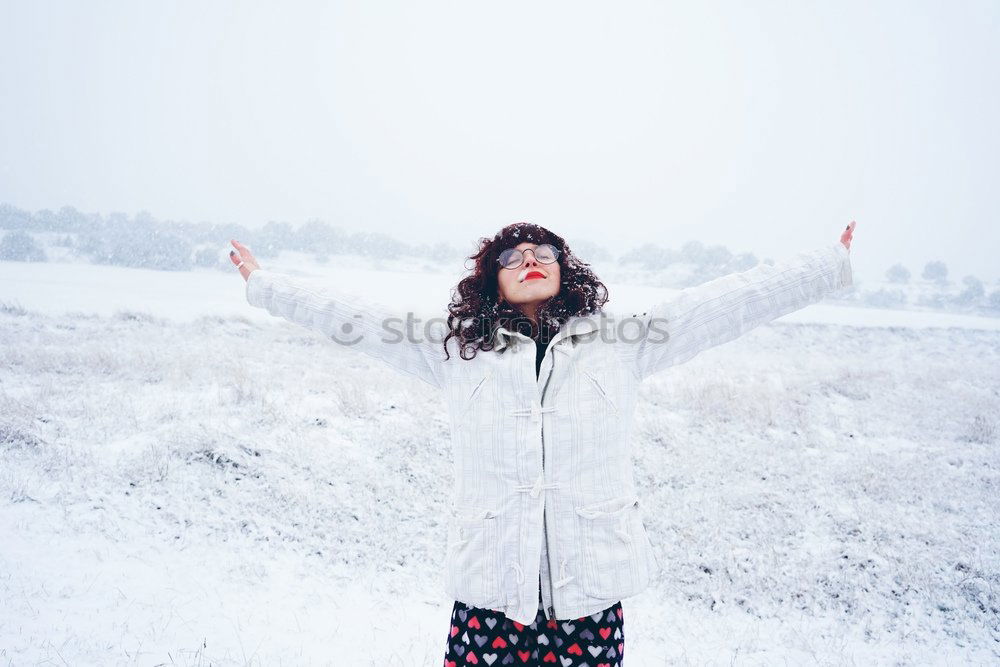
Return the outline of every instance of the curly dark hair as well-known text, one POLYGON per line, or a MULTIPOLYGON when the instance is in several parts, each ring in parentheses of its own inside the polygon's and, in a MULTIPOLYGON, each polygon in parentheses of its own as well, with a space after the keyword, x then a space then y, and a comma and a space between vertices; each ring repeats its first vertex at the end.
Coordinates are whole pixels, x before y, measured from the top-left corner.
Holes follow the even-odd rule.
POLYGON ((447 319, 449 332, 443 340, 446 358, 450 358, 447 347, 449 338, 457 337, 461 358, 467 360, 474 358, 479 350, 488 351, 494 348, 494 333, 501 326, 544 342, 548 341, 571 316, 597 313, 609 299, 607 289, 585 262, 575 256, 563 238, 541 226, 526 222, 517 222, 504 227, 492 238, 480 237, 478 250, 470 257, 475 263, 471 274, 463 278, 453 290, 447 319), (558 293, 539 304, 537 310, 537 324, 508 302, 499 300, 498 274, 501 269, 497 261, 501 252, 526 241, 537 244, 548 243, 560 250, 557 260, 560 267, 560 287, 558 293))

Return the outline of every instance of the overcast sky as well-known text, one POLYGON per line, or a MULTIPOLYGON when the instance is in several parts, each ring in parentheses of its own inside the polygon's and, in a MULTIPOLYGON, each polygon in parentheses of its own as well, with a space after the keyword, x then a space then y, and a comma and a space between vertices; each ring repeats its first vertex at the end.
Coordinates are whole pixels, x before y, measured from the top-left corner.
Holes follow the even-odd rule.
POLYGON ((1000 276, 1000 132, 1000 2, 963 0, 956 2, 483 2, 407 2, 234 2, 1 2, 0 13, 0 200, 30 210, 70 205, 87 212, 150 212, 157 218, 261 225, 272 219, 299 225, 310 218, 392 233, 403 239, 446 239, 464 248, 508 222, 532 220, 566 237, 605 241, 615 250, 645 241, 677 246, 692 238, 774 258, 836 239, 849 220, 858 220, 852 254, 857 270, 879 274, 900 259, 917 274, 928 259, 944 259, 956 279, 971 271, 990 282, 1000 276))

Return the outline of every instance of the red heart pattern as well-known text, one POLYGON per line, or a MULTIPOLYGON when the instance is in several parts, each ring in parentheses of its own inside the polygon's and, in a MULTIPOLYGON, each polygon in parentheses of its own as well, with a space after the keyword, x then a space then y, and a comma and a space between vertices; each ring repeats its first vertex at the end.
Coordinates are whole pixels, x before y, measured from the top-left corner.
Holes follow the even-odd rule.
POLYGON ((492 667, 519 667, 551 664, 560 667, 621 667, 623 663, 624 640, 623 611, 620 601, 605 609, 585 616, 548 619, 540 604, 535 620, 529 626, 510 620, 500 611, 470 606, 455 600, 450 621, 443 667, 465 667, 469 665, 492 667))

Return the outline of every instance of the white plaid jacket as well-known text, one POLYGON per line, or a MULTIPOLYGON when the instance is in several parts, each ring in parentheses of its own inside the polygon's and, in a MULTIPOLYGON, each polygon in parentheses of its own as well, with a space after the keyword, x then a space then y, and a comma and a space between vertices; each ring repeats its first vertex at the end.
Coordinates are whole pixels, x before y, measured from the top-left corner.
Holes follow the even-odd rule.
POLYGON ((589 615, 644 590, 661 568, 645 530, 632 473, 630 430, 640 382, 651 375, 852 284, 849 250, 839 241, 771 265, 763 264, 682 290, 640 314, 618 321, 604 313, 570 318, 549 344, 536 380, 534 341, 520 333, 500 328, 495 332, 496 349, 462 361, 454 339, 449 340, 450 359, 445 361, 442 342, 446 330, 442 315, 429 335, 403 335, 402 314, 340 288, 315 288, 281 273, 260 269, 251 272, 246 285, 247 302, 361 351, 444 391, 450 418, 455 481, 442 582, 446 594, 469 605, 498 610, 519 623, 531 624, 539 608, 539 580, 546 616, 565 620, 589 615))

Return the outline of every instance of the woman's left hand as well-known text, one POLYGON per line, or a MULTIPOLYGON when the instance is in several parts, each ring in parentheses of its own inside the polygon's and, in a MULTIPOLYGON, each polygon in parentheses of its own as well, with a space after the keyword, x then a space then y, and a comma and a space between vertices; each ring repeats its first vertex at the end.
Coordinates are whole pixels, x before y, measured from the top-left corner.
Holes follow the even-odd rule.
POLYGON ((851 221, 847 226, 844 232, 843 231, 841 235, 840 240, 849 250, 851 242, 853 231, 857 222, 851 221))

